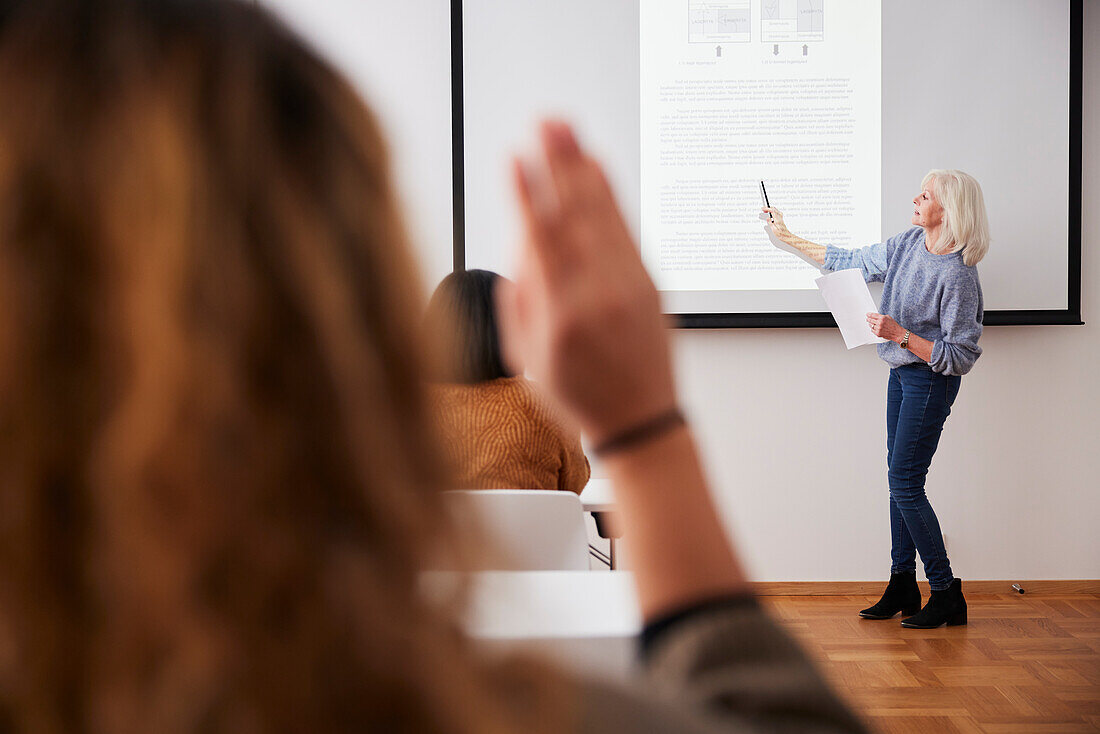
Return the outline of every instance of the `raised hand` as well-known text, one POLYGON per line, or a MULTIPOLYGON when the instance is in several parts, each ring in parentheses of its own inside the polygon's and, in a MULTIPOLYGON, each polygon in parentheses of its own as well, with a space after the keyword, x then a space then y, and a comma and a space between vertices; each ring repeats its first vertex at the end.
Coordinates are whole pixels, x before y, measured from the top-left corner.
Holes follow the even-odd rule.
POLYGON ((770 233, 782 241, 787 244, 792 244, 798 239, 789 230, 785 224, 782 213, 777 209, 773 207, 762 207, 762 212, 761 219, 767 222, 768 228, 770 233))
POLYGON ((824 264, 826 248, 822 246, 792 234, 785 224, 782 213, 773 207, 763 207, 759 218, 767 223, 764 230, 772 244, 778 249, 791 253, 818 267, 824 264))
POLYGON ((539 131, 542 161, 514 161, 515 187, 524 227, 524 239, 514 285, 502 284, 497 297, 505 359, 526 366, 527 372, 572 412, 594 443, 672 408, 675 404, 667 335, 656 289, 649 277, 599 164, 582 150, 569 126, 559 122, 544 122, 539 131))

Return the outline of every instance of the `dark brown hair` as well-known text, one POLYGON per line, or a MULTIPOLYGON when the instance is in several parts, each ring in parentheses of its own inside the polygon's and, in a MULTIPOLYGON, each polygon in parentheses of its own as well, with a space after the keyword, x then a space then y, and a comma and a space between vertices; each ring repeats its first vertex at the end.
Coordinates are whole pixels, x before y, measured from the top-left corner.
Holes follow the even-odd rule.
POLYGON ((494 732, 512 729, 514 714, 495 699, 494 677, 477 665, 446 611, 421 600, 417 572, 453 538, 437 494, 445 486, 422 389, 423 359, 415 335, 422 303, 377 124, 347 84, 271 18, 250 4, 225 0, 0 0, 0 530, 0 732, 494 732))
POLYGON ((440 373, 436 376, 439 381, 472 384, 514 375, 505 365, 502 355, 495 312, 494 291, 501 276, 491 271, 474 269, 450 273, 437 287, 429 303, 426 320, 430 334, 434 335, 441 347, 440 373))

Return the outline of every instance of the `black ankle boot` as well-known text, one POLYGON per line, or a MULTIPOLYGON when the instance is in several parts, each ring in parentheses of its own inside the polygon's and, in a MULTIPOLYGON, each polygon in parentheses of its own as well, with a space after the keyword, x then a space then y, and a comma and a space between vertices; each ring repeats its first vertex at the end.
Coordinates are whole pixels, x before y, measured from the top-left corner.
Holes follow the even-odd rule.
POLYGON ((940 591, 932 591, 929 601, 919 613, 901 621, 901 625, 908 628, 927 629, 936 628, 944 624, 950 626, 963 625, 967 624, 967 606, 961 590, 961 580, 956 578, 947 589, 940 591))
POLYGON ((921 593, 916 581, 915 572, 892 574, 888 585, 880 600, 874 605, 859 612, 860 617, 871 619, 889 619, 900 611, 907 616, 917 614, 921 606, 921 593))

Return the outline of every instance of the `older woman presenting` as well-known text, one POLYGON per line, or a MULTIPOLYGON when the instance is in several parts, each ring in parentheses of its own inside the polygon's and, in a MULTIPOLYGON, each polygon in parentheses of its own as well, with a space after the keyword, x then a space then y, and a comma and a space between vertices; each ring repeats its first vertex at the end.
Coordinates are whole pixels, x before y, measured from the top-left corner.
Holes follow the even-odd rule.
POLYGON ((871 331, 888 341, 879 345, 879 355, 890 367, 887 408, 887 454, 892 547, 890 581, 879 602, 859 613, 866 619, 888 619, 902 611, 902 626, 922 629, 967 623, 967 609, 959 579, 953 576, 937 518, 925 493, 925 479, 946 419, 960 388, 961 376, 968 373, 981 353, 978 341, 982 333, 983 299, 976 266, 988 250, 989 239, 987 215, 980 186, 974 178, 957 170, 933 170, 924 177, 919 194, 914 198, 913 227, 881 243, 854 250, 818 245, 790 233, 779 211, 769 207, 771 235, 832 271, 859 267, 867 281, 884 281, 881 312, 866 315, 871 331), (914 571, 918 551, 931 589, 931 597, 923 609, 914 571))

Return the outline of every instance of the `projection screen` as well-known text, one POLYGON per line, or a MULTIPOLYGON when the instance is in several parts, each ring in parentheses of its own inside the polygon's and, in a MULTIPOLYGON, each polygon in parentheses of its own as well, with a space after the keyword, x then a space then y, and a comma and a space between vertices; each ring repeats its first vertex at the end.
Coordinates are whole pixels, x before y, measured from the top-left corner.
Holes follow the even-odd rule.
POLYGON ((833 323, 814 284, 817 269, 771 246, 759 220, 761 179, 793 232, 816 242, 852 248, 872 244, 910 227, 911 201, 926 170, 957 167, 975 176, 983 187, 994 240, 978 269, 986 297, 986 324, 1080 324, 1081 0, 933 0, 919 4, 855 0, 452 0, 455 266, 510 272, 518 229, 507 172, 511 155, 531 150, 535 120, 548 116, 567 118, 604 163, 668 312, 684 326, 819 326, 833 323))

